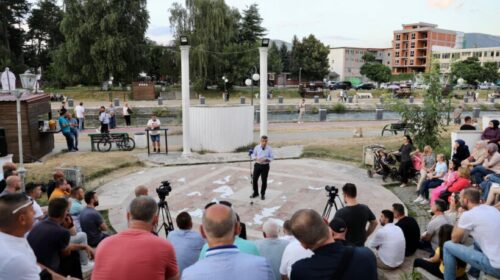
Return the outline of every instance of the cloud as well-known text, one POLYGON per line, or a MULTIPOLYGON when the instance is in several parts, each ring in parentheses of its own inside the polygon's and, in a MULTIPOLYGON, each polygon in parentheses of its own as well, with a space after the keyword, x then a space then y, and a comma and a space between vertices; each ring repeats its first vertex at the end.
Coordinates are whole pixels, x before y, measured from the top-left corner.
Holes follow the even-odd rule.
POLYGON ((427 0, 428 5, 431 7, 436 8, 440 8, 445 9, 450 7, 456 1, 454 0, 427 0))

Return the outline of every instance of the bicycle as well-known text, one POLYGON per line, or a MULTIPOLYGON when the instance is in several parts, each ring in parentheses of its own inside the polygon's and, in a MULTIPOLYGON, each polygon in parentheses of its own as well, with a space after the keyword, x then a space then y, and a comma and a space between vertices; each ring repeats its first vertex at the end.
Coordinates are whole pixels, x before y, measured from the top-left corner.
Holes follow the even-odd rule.
POLYGON ((124 133, 125 134, 118 136, 120 137, 113 137, 112 135, 108 134, 103 134, 103 138, 97 143, 97 149, 101 152, 106 152, 110 151, 113 143, 115 143, 115 144, 119 150, 126 151, 130 151, 134 149, 135 147, 135 141, 128 134, 124 133))

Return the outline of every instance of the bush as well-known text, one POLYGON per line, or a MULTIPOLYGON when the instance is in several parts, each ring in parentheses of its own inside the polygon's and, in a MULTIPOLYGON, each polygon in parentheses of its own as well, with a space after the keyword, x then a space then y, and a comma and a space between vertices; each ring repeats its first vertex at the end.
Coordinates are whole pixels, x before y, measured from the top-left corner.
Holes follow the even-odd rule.
POLYGON ((338 113, 345 113, 347 109, 345 105, 341 103, 337 103, 335 104, 331 107, 329 111, 331 112, 338 113))

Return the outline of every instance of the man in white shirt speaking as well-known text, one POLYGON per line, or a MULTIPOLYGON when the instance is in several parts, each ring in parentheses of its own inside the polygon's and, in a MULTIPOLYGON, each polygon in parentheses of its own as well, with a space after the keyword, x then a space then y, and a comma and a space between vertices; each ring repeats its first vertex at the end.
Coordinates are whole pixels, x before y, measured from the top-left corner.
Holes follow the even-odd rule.
POLYGON ((255 161, 252 179, 253 189, 253 193, 250 198, 254 198, 259 196, 258 185, 258 180, 261 175, 262 178, 261 195, 261 199, 265 201, 265 194, 267 186, 267 179, 269 172, 270 167, 270 163, 273 159, 272 149, 268 144, 268 138, 266 135, 262 135, 260 140, 260 144, 255 147, 251 156, 255 161))
POLYGON ((405 248, 406 244, 404 234, 400 227, 393 224, 394 216, 393 212, 389 210, 383 210, 380 217, 380 224, 383 226, 376 233, 369 246, 377 250, 377 266, 378 268, 391 270, 397 268, 404 262, 405 254, 405 248))

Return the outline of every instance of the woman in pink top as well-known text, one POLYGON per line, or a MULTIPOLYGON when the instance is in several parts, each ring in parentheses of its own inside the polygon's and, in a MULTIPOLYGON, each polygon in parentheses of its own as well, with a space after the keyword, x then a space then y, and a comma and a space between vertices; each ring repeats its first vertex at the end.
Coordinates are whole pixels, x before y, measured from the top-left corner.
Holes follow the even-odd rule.
POLYGON ((459 176, 457 170, 460 165, 460 163, 454 160, 450 160, 449 163, 449 169, 445 176, 444 177, 444 182, 439 186, 435 188, 431 191, 430 200, 430 205, 432 205, 436 199, 438 199, 440 194, 444 191, 449 187, 453 185, 457 180, 459 176))

